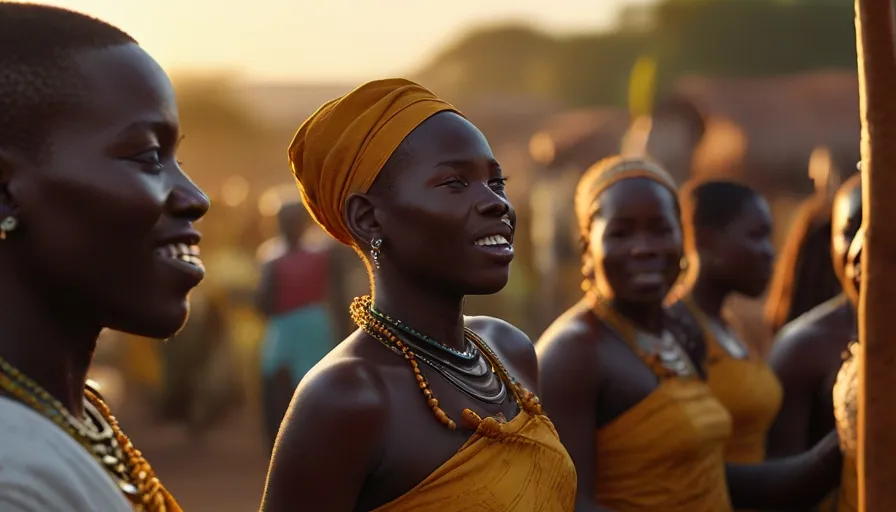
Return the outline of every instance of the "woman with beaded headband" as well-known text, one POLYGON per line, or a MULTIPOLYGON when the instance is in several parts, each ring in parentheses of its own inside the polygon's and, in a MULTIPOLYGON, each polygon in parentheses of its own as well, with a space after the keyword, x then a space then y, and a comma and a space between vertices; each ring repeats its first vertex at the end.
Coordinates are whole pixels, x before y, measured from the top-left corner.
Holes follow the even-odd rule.
POLYGON ((576 511, 612 510, 618 512, 661 510, 668 512, 723 512, 735 507, 784 507, 814 503, 837 480, 839 459, 834 437, 816 451, 775 464, 748 466, 725 465, 722 452, 731 432, 731 417, 706 386, 701 360, 694 360, 680 342, 691 326, 671 322, 663 303, 684 265, 679 206, 674 181, 662 168, 649 160, 613 157, 595 164, 581 179, 575 196, 575 208, 584 245, 585 296, 548 329, 537 345, 545 408, 554 418, 563 441, 576 465, 578 480, 576 511))
POLYGON ((308 211, 333 238, 356 249, 369 267, 373 296, 355 299, 349 311, 359 328, 310 371, 298 386, 275 447, 262 507, 267 512, 301 509, 339 511, 367 510, 420 512, 452 510, 572 512, 575 492, 575 470, 550 421, 542 414, 537 397, 537 362, 533 345, 520 330, 496 318, 463 316, 464 295, 496 293, 506 285, 512 258, 515 213, 504 192, 505 176, 481 132, 450 105, 422 87, 403 78, 370 82, 324 105, 299 128, 288 154, 308 211))
POLYGON ((198 253, 199 235, 191 225, 208 211, 209 201, 181 170, 175 155, 180 136, 177 106, 170 81, 159 65, 120 29, 78 13, 42 5, 0 2, 0 305, 0 510, 13 512, 180 511, 176 502, 161 484, 148 463, 127 438, 97 392, 86 387, 86 376, 100 331, 105 327, 152 338, 166 338, 177 332, 187 318, 189 292, 205 274, 198 253))

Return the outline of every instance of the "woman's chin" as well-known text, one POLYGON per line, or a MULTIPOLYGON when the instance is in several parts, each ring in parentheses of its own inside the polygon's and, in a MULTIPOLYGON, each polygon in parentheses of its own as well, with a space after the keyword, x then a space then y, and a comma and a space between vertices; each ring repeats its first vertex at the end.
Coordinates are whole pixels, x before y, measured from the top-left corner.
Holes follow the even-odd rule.
POLYGON ((168 304, 164 307, 155 308, 132 315, 128 318, 107 326, 111 329, 142 337, 158 339, 166 339, 174 336, 185 326, 190 310, 189 303, 186 299, 177 304, 168 304))

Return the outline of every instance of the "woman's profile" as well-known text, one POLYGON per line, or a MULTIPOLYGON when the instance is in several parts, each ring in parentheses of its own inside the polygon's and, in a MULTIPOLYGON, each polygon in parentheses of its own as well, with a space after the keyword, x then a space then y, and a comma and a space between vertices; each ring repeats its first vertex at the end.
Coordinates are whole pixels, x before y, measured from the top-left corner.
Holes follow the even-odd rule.
POLYGON ((152 338, 168 338, 179 330, 188 316, 188 294, 205 276, 198 248, 200 236, 192 225, 210 208, 208 199, 184 173, 175 157, 181 135, 175 94, 166 73, 129 35, 106 23, 75 12, 41 5, 0 2, 0 304, 0 510, 13 512, 116 511, 180 511, 177 504, 118 425, 99 393, 84 385, 100 330, 107 328, 152 338))

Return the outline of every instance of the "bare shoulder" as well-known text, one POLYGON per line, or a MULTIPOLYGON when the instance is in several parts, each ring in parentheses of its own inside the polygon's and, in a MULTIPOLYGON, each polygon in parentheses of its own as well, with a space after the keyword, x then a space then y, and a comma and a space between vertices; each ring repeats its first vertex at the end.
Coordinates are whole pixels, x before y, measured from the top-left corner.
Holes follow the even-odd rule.
MULTIPOLYGON (((351 509, 370 470, 376 466, 382 453, 389 415, 389 401, 382 374, 375 363, 340 347, 322 360, 302 381, 295 393, 283 423, 275 446, 267 481, 262 510, 269 511, 292 510, 297 500, 325 504, 329 510, 351 509)), ((356 333, 343 342, 350 348, 360 335, 356 333)))
POLYGON ((827 373, 829 362, 838 360, 842 351, 850 340, 851 335, 848 329, 843 327, 849 322, 844 322, 844 317, 851 312, 843 308, 824 308, 818 307, 792 321, 783 327, 774 340, 769 358, 770 363, 778 375, 784 377, 790 374, 797 373, 804 376, 810 373, 827 373))
POLYGON ((327 426, 338 425, 340 430, 354 429, 368 433, 376 432, 376 426, 384 423, 388 415, 388 400, 385 384, 375 363, 361 357, 334 351, 311 370, 297 388, 286 416, 283 430, 291 437, 303 436, 308 423, 327 426))
POLYGON ((474 316, 465 318, 466 326, 481 336, 503 360, 523 375, 515 376, 524 378, 525 382, 533 386, 537 383, 538 365, 534 346, 530 338, 521 330, 508 322, 498 318, 486 316, 474 316))
POLYGON ((593 363, 597 353, 595 349, 595 340, 601 336, 602 332, 601 327, 585 305, 580 303, 568 310, 551 324, 537 341, 536 348, 539 362, 542 367, 551 367, 558 364, 568 368, 571 362, 577 362, 594 369, 593 363))

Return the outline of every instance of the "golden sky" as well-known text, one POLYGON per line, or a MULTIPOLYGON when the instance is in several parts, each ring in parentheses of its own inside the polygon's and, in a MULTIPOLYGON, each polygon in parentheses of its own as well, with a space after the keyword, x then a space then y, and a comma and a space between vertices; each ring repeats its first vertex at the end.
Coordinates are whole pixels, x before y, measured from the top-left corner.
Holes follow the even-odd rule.
POLYGON ((228 69, 254 80, 355 81, 405 73, 426 61, 446 42, 456 39, 470 28, 489 23, 525 20, 552 32, 579 31, 605 27, 612 22, 620 5, 648 2, 652 0, 396 0, 157 0, 151 2, 135 0, 40 0, 45 3, 81 11, 113 23, 131 34, 170 72, 215 70, 228 69))

